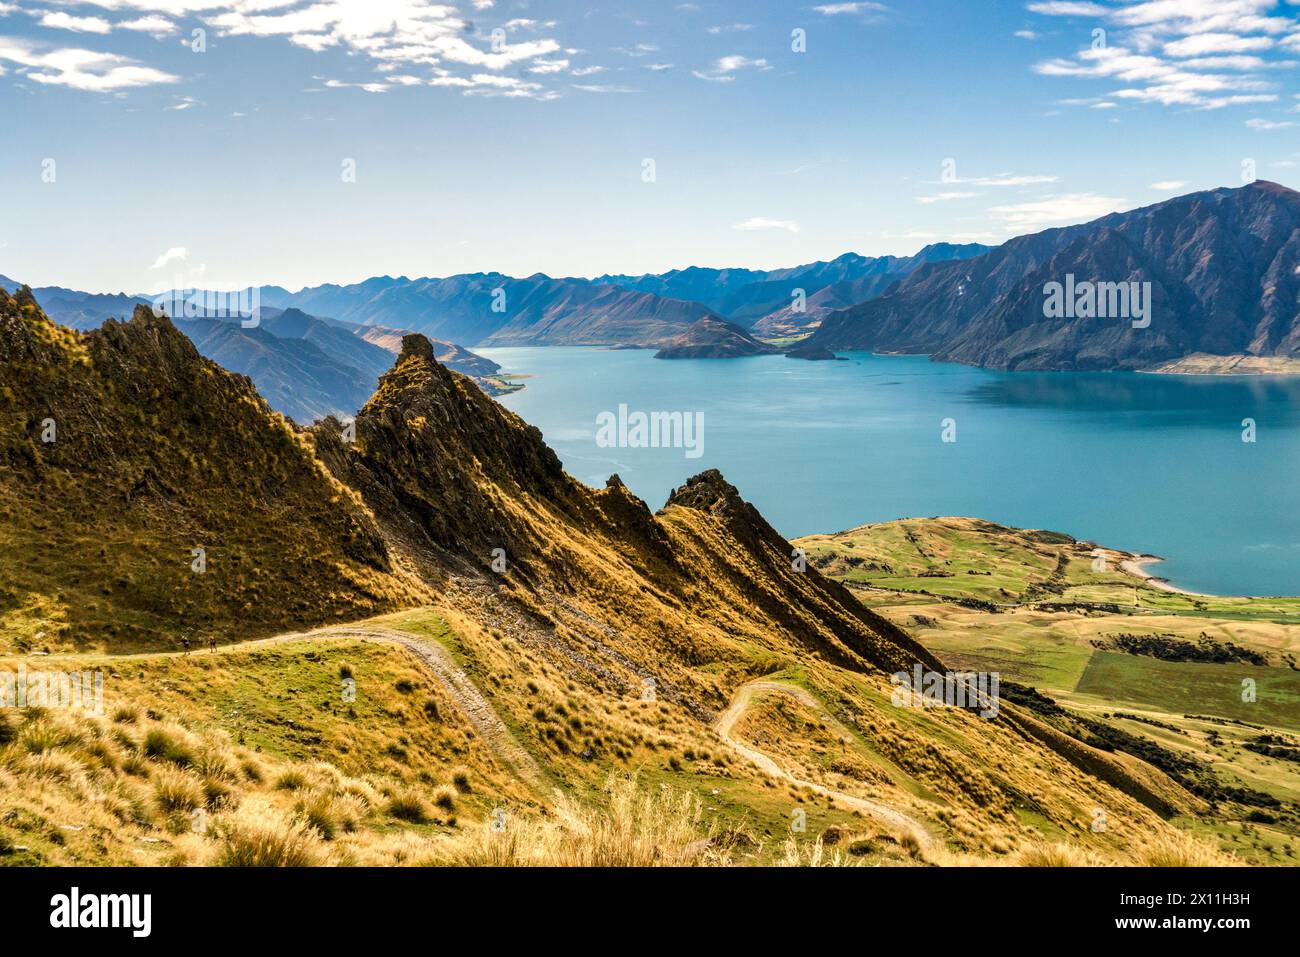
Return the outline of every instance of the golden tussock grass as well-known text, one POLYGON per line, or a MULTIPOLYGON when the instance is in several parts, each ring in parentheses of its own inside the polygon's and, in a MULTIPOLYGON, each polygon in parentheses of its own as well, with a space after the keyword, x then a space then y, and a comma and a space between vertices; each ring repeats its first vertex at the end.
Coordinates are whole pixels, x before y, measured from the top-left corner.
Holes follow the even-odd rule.
POLYGON ((710 865, 725 862, 712 846, 713 828, 705 824, 699 799, 691 792, 640 787, 634 778, 611 777, 605 789, 606 802, 600 805, 581 802, 565 792, 558 795, 552 816, 546 821, 507 815, 498 829, 492 819, 470 833, 466 838, 441 851, 429 863, 469 866, 540 866, 641 867, 710 865))

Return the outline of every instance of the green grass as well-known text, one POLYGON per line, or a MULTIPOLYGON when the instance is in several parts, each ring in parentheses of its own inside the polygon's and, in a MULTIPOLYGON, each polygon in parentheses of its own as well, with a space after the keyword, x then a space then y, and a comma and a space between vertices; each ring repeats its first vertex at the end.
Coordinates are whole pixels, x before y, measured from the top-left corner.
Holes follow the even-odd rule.
MULTIPOLYGON (((1018 529, 970 518, 903 519, 830 534, 808 536, 797 541, 825 572, 846 582, 949 599, 973 599, 1007 605, 1048 601, 1116 605, 1137 610, 1191 616, 1300 624, 1300 597, 1263 598, 1184 595, 1149 586, 1123 571, 1119 564, 1133 554, 1103 547, 1105 562, 1103 570, 1094 569, 1094 545, 1057 532, 1018 529)), ((1159 564, 1147 568, 1158 575, 1159 564)))
POLYGON ((1079 693, 1103 696, 1110 702, 1152 705, 1173 713, 1207 714, 1289 729, 1300 729, 1300 673, 1289 669, 1256 667, 1247 665, 1173 662, 1118 653, 1099 651, 1093 655, 1076 689, 1079 693), (1256 681, 1256 702, 1242 701, 1242 681, 1245 677, 1256 681))

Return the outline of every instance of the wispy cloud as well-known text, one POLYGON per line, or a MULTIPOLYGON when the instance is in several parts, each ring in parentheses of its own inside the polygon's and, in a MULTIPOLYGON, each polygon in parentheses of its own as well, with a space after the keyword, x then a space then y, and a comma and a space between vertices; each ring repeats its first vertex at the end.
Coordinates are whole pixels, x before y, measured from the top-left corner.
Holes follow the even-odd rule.
POLYGON ((92 16, 73 16, 61 11, 52 11, 43 13, 38 22, 40 26, 52 29, 59 29, 77 32, 104 34, 111 32, 112 24, 103 18, 92 16))
POLYGON ((116 28, 159 35, 172 33, 177 29, 175 24, 164 17, 155 15, 149 15, 115 24, 116 28))
POLYGON ((959 177, 952 180, 953 183, 966 184, 984 187, 1014 187, 1052 183, 1057 181, 1058 177, 1053 175, 1034 174, 1030 175, 1008 174, 1003 173, 990 176, 968 177, 959 177))
POLYGON ((923 204, 930 204, 977 197, 984 194, 975 192, 950 191, 931 195, 915 197, 917 202, 923 204))
POLYGON ((889 7, 883 4, 875 2, 840 2, 813 6, 814 11, 825 16, 852 15, 881 14, 891 12, 889 7))
POLYGON ((574 89, 584 92, 600 94, 623 94, 638 93, 642 91, 635 88, 626 86, 609 84, 572 84, 574 89))
POLYGON ((1300 49, 1300 23, 1281 0, 1142 0, 1112 5, 1064 0, 1028 4, 1029 11, 1046 16, 1087 17, 1105 25, 1107 32, 1095 35, 1093 45, 1069 55, 1035 63, 1034 70, 1042 75, 1097 80, 1113 84, 1097 100, 1143 103, 1198 109, 1220 109, 1236 105, 1275 102, 1277 85, 1267 74, 1296 64, 1275 57, 1279 50, 1300 49))
POLYGON ((780 220, 763 217, 752 217, 744 221, 733 225, 732 228, 739 231, 784 230, 793 233, 798 233, 800 228, 797 222, 786 220, 780 220))
POLYGON ((1153 182, 1149 186, 1150 189, 1165 192, 1175 191, 1187 186, 1185 181, 1170 180, 1153 182))
POLYGON ((1109 8, 1096 3, 1088 2, 1076 2, 1076 0, 1052 0, 1052 2, 1040 2, 1028 4, 1028 9, 1032 12, 1045 15, 1066 16, 1103 16, 1111 12, 1109 8))
POLYGON ((28 41, 10 37, 0 37, 0 60, 18 64, 21 74, 36 83, 93 92, 112 92, 137 87, 178 82, 180 77, 139 63, 127 57, 77 48, 56 48, 39 46, 28 41))
POLYGON ((751 59, 742 55, 731 55, 718 58, 710 69, 692 71, 694 76, 701 79, 716 82, 730 82, 734 80, 737 72, 743 70, 752 69, 763 71, 771 69, 765 58, 751 59))
POLYGON ((1125 208, 1127 200, 1090 193, 1067 193, 1020 203, 995 206, 989 209, 989 214, 999 221, 1008 233, 1021 233, 1052 226, 1085 222, 1125 208))
POLYGON ((172 263, 185 261, 188 257, 188 252, 187 247, 170 247, 163 253, 157 257, 150 269, 155 270, 161 269, 172 263))

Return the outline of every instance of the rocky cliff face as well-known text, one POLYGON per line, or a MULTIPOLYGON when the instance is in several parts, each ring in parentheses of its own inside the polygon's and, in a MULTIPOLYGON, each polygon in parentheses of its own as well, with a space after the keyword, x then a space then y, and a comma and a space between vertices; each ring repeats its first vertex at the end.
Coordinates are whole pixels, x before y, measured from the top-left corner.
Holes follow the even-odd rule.
POLYGON ((1004 369, 1139 369, 1194 353, 1293 356, 1300 350, 1300 194, 1273 183, 1257 182, 1244 187, 1196 193, 1087 224, 1020 237, 976 259, 922 266, 879 299, 828 315, 810 341, 833 350, 864 349, 932 354, 934 358, 1004 369), (1052 284, 1127 284, 1149 296, 1149 325, 1135 324, 1128 315, 1084 315, 1082 308, 1057 316, 1045 316, 1046 287, 1052 284))

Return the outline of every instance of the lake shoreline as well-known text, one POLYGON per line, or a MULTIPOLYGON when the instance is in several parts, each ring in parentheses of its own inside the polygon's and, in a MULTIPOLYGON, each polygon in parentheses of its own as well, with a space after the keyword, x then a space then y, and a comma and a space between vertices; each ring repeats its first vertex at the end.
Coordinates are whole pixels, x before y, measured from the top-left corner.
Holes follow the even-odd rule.
POLYGON ((1210 598, 1243 597, 1249 596, 1230 596, 1213 594, 1185 589, 1173 584, 1167 579, 1147 571, 1144 566, 1159 563, 1166 560, 1158 556, 1142 554, 1121 562, 1120 567, 1126 573, 1153 588, 1171 593, 1194 597, 1210 598))

